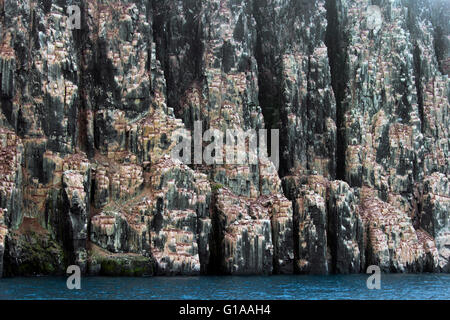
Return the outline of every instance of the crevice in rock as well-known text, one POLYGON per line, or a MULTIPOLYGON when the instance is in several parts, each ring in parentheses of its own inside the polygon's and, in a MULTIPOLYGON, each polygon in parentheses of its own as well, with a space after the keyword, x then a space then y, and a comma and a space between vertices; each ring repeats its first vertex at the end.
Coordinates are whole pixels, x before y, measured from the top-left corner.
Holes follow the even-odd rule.
POLYGON ((448 47, 443 30, 441 26, 436 26, 434 29, 434 47, 436 58, 437 58, 438 68, 442 74, 446 74, 448 71, 444 69, 444 64, 446 56, 446 52, 448 51, 448 47))
MULTIPOLYGON (((281 125, 283 116, 287 123, 287 115, 283 112, 282 89, 281 60, 279 52, 280 48, 276 45, 279 41, 273 32, 268 33, 263 30, 267 23, 264 19, 271 19, 267 14, 267 4, 262 1, 255 1, 253 7, 253 16, 256 22, 256 41, 254 54, 258 67, 258 85, 259 89, 258 98, 261 109, 264 117, 265 127, 268 131, 267 142, 267 148, 271 151, 271 129, 279 129, 281 137, 287 137, 287 128, 281 125)), ((287 159, 283 156, 283 152, 280 152, 280 165, 278 170, 280 177, 287 175, 290 167, 287 159)), ((280 144, 280 149, 284 151, 286 144, 285 139, 281 139, 280 144)))
POLYGON ((327 243, 331 257, 331 263, 329 266, 329 273, 336 274, 337 258, 337 234, 336 230, 337 226, 336 216, 332 210, 330 203, 330 201, 327 201, 326 209, 327 213, 327 243))
POLYGON ((167 106, 173 109, 176 117, 182 119, 187 128, 193 129, 195 119, 191 119, 184 109, 181 101, 186 90, 198 83, 203 83, 203 71, 202 73, 204 47, 202 39, 204 39, 201 20, 202 12, 202 1, 196 0, 183 1, 183 6, 185 15, 182 20, 175 12, 178 0, 173 0, 169 1, 153 1, 153 37, 156 47, 156 58, 160 61, 166 82, 166 88, 167 106))
POLYGON ((224 236, 223 231, 220 225, 219 216, 216 206, 217 197, 217 193, 215 191, 211 196, 210 215, 211 219, 212 229, 209 237, 210 259, 207 268, 206 273, 209 275, 217 275, 221 274, 221 258, 223 257, 222 248, 222 241, 224 236))
POLYGON ((347 71, 348 60, 347 51, 348 41, 344 32, 343 27, 344 22, 339 20, 339 7, 340 1, 332 0, 326 0, 327 19, 326 44, 328 50, 328 54, 331 73, 332 86, 336 102, 336 115, 337 137, 336 162, 336 179, 341 180, 345 180, 345 156, 346 152, 345 131, 345 106, 344 101, 348 84, 349 78, 347 71))
POLYGON ((299 274, 300 272, 298 264, 300 254, 299 251, 299 228, 300 222, 299 209, 297 205, 297 200, 296 202, 295 198, 291 198, 293 209, 293 243, 294 261, 294 265, 293 270, 294 274, 299 274))
POLYGON ((449 14, 450 7, 450 3, 446 0, 440 0, 436 1, 431 1, 431 15, 430 19, 433 26, 434 50, 438 66, 439 71, 443 74, 450 75, 450 57, 449 53, 450 45, 450 40, 448 37, 450 33, 450 12, 449 14))
POLYGON ((422 72, 421 57, 422 53, 416 39, 417 33, 416 19, 417 9, 415 1, 408 4, 408 11, 407 24, 413 43, 413 56, 414 68, 415 84, 417 95, 417 99, 419 116, 421 123, 421 132, 424 133, 424 109, 422 76, 422 72))
POLYGON ((421 124, 421 131, 423 134, 424 130, 424 106, 423 91, 422 78, 421 57, 420 59, 421 54, 419 46, 415 43, 413 52, 414 66, 415 83, 417 94, 418 104, 418 108, 419 116, 421 124))
MULTIPOLYGON (((89 88, 93 86, 90 83, 89 74, 83 66, 87 64, 87 58, 85 55, 86 50, 89 39, 89 27, 86 18, 86 14, 81 14, 81 23, 82 27, 80 30, 76 29, 72 31, 77 57, 76 56, 77 65, 79 72, 78 80, 79 88, 79 104, 77 117, 78 119, 78 139, 76 144, 80 149, 82 151, 86 153, 89 159, 93 158, 95 152, 94 137, 90 135, 90 128, 93 124, 88 121, 87 112, 90 108, 90 104, 87 100, 89 96, 88 93, 89 88)), ((86 12, 86 7, 84 2, 80 2, 80 8, 81 12, 86 12)))
MULTIPOLYGON (((276 275, 276 274, 280 274, 280 270, 278 262, 279 257, 278 255, 278 251, 276 250, 274 250, 273 259, 273 269, 272 273, 276 275)), ((273 216, 272 215, 270 221, 271 229, 271 233, 272 243, 275 244, 277 236, 274 225, 277 222, 273 221, 275 220, 273 216)))

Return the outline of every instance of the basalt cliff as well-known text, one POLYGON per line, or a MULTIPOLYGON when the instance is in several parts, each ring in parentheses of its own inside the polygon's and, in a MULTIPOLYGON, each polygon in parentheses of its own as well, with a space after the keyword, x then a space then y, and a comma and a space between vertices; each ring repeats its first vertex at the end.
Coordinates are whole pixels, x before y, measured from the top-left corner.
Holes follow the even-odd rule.
POLYGON ((0 276, 65 274, 68 265, 79 265, 83 274, 125 276, 223 274, 320 274, 365 272, 369 265, 377 265, 385 272, 450 272, 450 113, 450 3, 444 0, 42 0, 0 0, 0 276), (169 155, 177 143, 171 138, 176 129, 193 129, 198 120, 204 129, 279 129, 279 167, 261 157, 256 164, 185 164, 169 155), (68 6, 80 7, 80 28, 68 28, 68 6))

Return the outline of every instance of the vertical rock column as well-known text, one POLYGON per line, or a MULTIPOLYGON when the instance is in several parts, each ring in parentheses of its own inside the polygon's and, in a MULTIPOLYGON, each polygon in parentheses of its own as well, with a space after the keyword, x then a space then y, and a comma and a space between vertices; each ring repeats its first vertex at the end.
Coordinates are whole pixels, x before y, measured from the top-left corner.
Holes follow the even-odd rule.
POLYGON ((84 274, 87 269, 87 259, 86 242, 88 238, 87 225, 90 212, 90 190, 91 186, 90 169, 90 164, 84 156, 80 155, 74 155, 65 160, 62 177, 62 185, 60 203, 60 211, 55 212, 60 232, 59 236, 62 238, 64 245, 69 255, 69 263, 73 263, 79 266, 84 274))
POLYGON ((424 182, 424 188, 423 211, 421 219, 421 225, 434 239, 439 256, 438 257, 438 269, 442 272, 450 272, 450 199, 448 195, 450 194, 450 187, 448 177, 439 173, 435 173, 426 178, 424 182))
POLYGON ((284 179, 284 189, 287 196, 294 203, 293 208, 294 212, 293 219, 295 263, 295 271, 299 273, 310 274, 326 274, 330 272, 331 262, 331 258, 329 246, 327 239, 328 216, 327 211, 327 190, 329 181, 321 176, 311 176, 307 177, 293 176, 289 176, 284 179))
POLYGON ((185 165, 166 156, 159 161, 153 168, 151 183, 153 194, 151 214, 149 224, 152 254, 157 263, 157 274, 164 275, 174 275, 178 274, 191 275, 197 275, 206 271, 209 261, 209 233, 211 229, 211 223, 209 219, 209 212, 204 209, 209 206, 210 185, 205 175, 196 173, 185 165))
POLYGON ((6 236, 8 233, 8 229, 5 224, 4 217, 5 219, 5 213, 7 210, 0 208, 0 278, 2 277, 3 271, 3 258, 5 247, 5 240, 6 236))
POLYGON ((215 213, 213 216, 215 227, 215 239, 217 243, 214 254, 218 262, 218 268, 221 273, 236 275, 249 274, 271 274, 273 270, 273 249, 271 223, 269 213, 266 207, 257 200, 249 202, 233 194, 230 190, 223 188, 218 191, 215 201, 215 213))
POLYGON ((387 203, 382 201, 374 195, 374 190, 369 188, 363 188, 361 191, 361 206, 360 210, 365 232, 364 239, 367 252, 366 261, 367 265, 377 265, 385 272, 422 272, 423 270, 426 257, 423 245, 419 241, 418 237, 415 230, 412 225, 410 216, 406 212, 402 211, 387 203))
POLYGON ((23 145, 21 139, 12 131, 0 127, 0 208, 6 209, 5 211, 4 222, 8 227, 8 228, 17 229, 22 222, 23 214, 22 178, 23 145))
MULTIPOLYGON (((167 83, 168 105, 174 108, 176 115, 184 120, 186 127, 193 128, 195 120, 203 121, 203 129, 217 129, 225 133, 226 129, 244 130, 264 128, 264 121, 258 101, 258 69, 255 57, 256 33, 256 22, 253 13, 253 2, 239 1, 235 2, 225 1, 172 1, 154 4, 155 18, 155 36, 157 55, 161 61, 167 83)), ((293 248, 290 240, 292 229, 292 207, 281 194, 280 180, 273 165, 264 161, 258 161, 255 165, 249 163, 214 165, 197 164, 196 169, 207 173, 214 190, 215 203, 212 210, 213 238, 210 248, 211 260, 209 271, 233 274, 269 273, 276 269, 280 272, 292 272, 293 248), (272 235, 276 231, 276 247, 280 254, 275 253, 272 235), (266 197, 274 197, 273 209, 281 211, 275 213, 266 197), (230 213, 229 203, 234 203, 238 212, 230 213), (281 267, 274 268, 274 264, 281 267)), ((225 153, 238 148, 224 148, 225 153)))
POLYGON ((274 248, 273 259, 274 274, 292 274, 294 271, 294 245, 293 222, 293 216, 292 203, 284 196, 277 194, 266 198, 262 196, 262 205, 268 208, 271 219, 272 235, 272 240, 274 248))
POLYGON ((333 263, 333 271, 340 274, 353 273, 358 273, 363 271, 365 250, 363 240, 363 224, 359 212, 359 200, 347 183, 340 181, 334 181, 330 183, 328 206, 328 233, 333 263))
MULTIPOLYGON (((431 231, 419 230, 421 217, 429 221, 432 210, 428 209, 428 216, 423 214, 424 181, 435 172, 448 173, 448 135, 447 96, 448 78, 438 72, 433 50, 433 31, 429 14, 431 2, 412 2, 395 1, 375 3, 368 1, 327 1, 328 19, 331 25, 328 42, 333 81, 338 107, 338 142, 337 163, 340 170, 345 172, 344 178, 359 197, 365 197, 363 187, 376 192, 369 200, 361 198, 360 214, 363 221, 366 238, 364 245, 372 257, 367 256, 367 263, 379 262, 384 269, 402 272, 424 270, 424 261, 434 250, 428 241, 431 231), (377 205, 379 213, 397 209, 398 215, 387 216, 377 213, 377 205), (334 28, 345 36, 333 40, 334 28), (399 228, 385 228, 386 224, 395 225, 399 228), (403 236, 398 240, 397 233, 403 236)), ((427 265, 428 270, 433 270, 435 266, 427 265)))
POLYGON ((287 175, 293 169, 305 174, 318 174, 330 179, 335 176, 336 124, 336 105, 331 84, 331 76, 325 39, 327 24, 325 1, 254 1, 254 15, 257 22, 258 37, 256 49, 256 56, 258 63, 260 92, 259 97, 262 106, 266 124, 281 130, 281 160, 280 174, 287 175))
POLYGON ((416 139, 417 165, 417 175, 420 180, 417 186, 417 208, 414 221, 421 227, 422 239, 434 239, 438 255, 438 262, 435 269, 445 272, 450 272, 450 234, 449 230, 450 208, 450 190, 449 186, 450 164, 449 156, 450 148, 450 121, 449 106, 450 80, 448 76, 448 58, 450 47, 448 41, 448 34, 450 34, 450 26, 448 22, 449 3, 444 1, 430 1, 429 3, 413 2, 409 3, 409 29, 414 46, 415 76, 422 122, 421 133, 416 139))

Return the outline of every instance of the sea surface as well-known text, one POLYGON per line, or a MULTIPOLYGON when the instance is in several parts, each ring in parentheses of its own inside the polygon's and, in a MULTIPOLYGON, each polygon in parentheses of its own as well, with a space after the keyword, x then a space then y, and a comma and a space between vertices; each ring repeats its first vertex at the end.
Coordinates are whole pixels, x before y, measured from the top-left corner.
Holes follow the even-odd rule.
POLYGON ((450 300, 450 274, 381 274, 381 290, 368 290, 366 283, 369 275, 354 275, 306 276, 297 275, 262 277, 258 276, 246 277, 217 276, 211 277, 158 277, 136 278, 92 277, 82 277, 80 290, 68 290, 66 283, 67 279, 63 277, 48 277, 8 278, 0 279, 0 300, 19 299, 37 300, 70 299, 82 300, 87 299, 105 300, 109 299, 122 300, 134 299, 155 300, 181 300, 185 299, 196 300, 280 300, 284 299, 293 300, 323 300, 352 299, 365 300, 370 299, 405 300, 428 299, 441 299, 450 300))

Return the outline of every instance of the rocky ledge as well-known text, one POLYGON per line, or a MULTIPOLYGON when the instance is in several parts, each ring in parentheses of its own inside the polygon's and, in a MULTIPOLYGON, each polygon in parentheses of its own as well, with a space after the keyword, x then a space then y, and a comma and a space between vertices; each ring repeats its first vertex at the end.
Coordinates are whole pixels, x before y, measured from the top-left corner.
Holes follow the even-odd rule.
POLYGON ((279 0, 170 0, 40 1, 0 1, 0 276, 51 274, 63 274, 69 265, 78 264, 84 274, 128 276, 222 274, 359 273, 376 264, 385 272, 450 272, 450 221, 449 151, 450 46, 449 2, 444 0, 319 0, 315 1, 279 0), (280 129, 279 168, 262 157, 251 164, 186 164, 170 156, 177 143, 170 137, 181 129, 193 129, 199 120, 205 129, 238 130, 280 129), (69 28, 68 5, 80 8, 80 28, 69 28))

